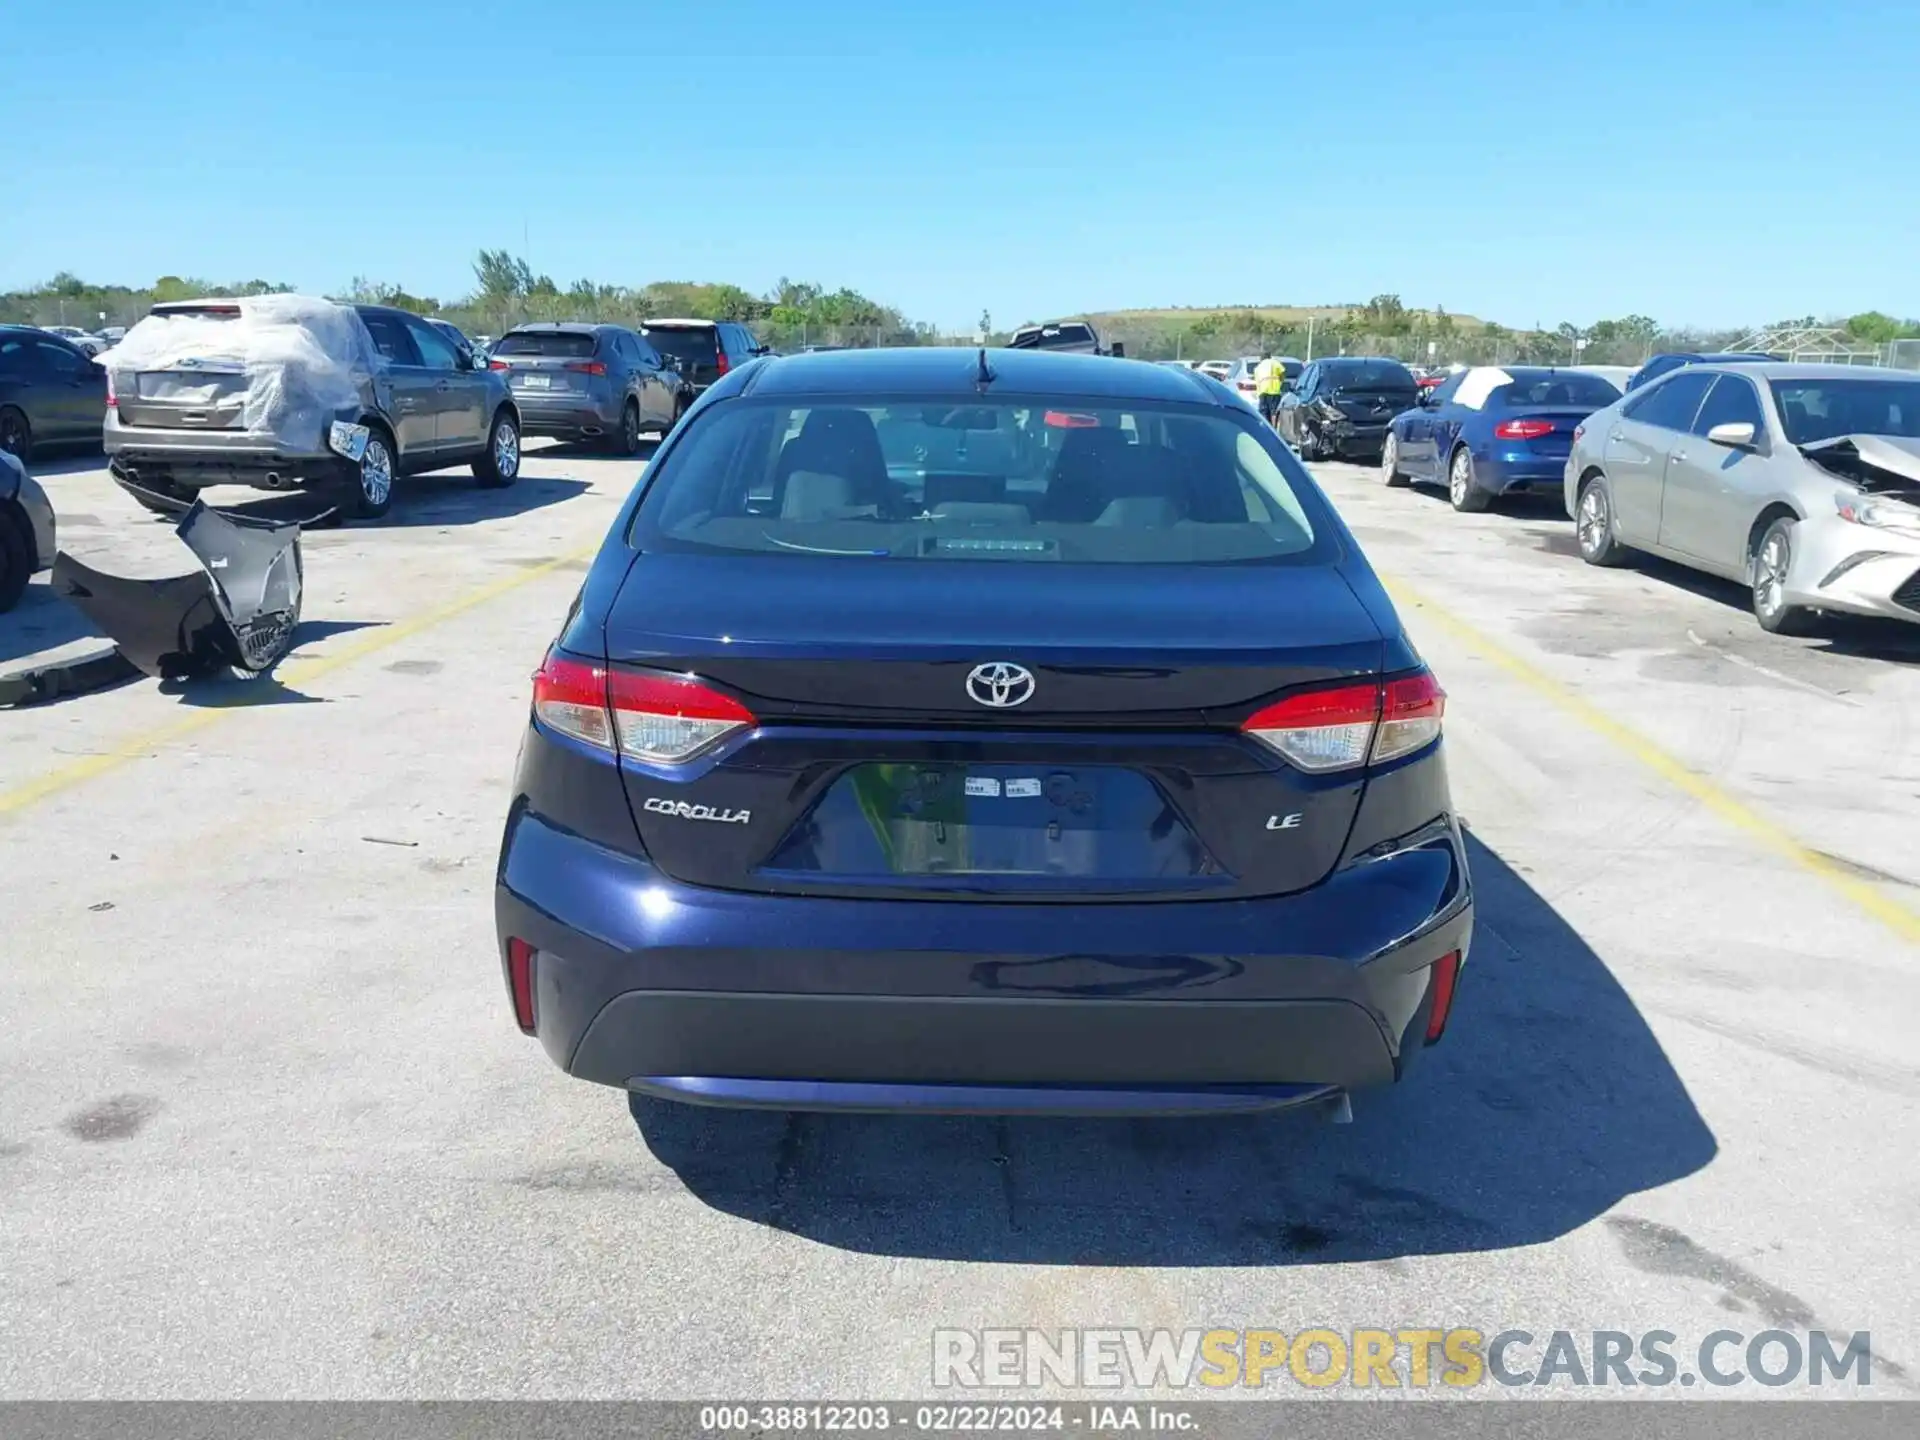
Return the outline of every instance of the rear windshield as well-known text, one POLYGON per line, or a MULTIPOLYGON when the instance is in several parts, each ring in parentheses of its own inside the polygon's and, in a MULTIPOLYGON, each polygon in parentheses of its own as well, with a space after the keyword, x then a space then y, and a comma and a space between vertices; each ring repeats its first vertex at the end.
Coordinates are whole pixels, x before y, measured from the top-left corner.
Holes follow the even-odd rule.
POLYGON ((689 363, 711 364, 717 361, 717 338, 715 329, 703 328, 642 327, 642 335, 663 355, 689 363))
POLYGON ((807 408, 770 401, 734 401, 707 413, 659 463, 637 517, 636 538, 643 549, 892 559, 1144 563, 1303 562, 1333 558, 1331 522, 1297 461, 1231 419, 1169 407, 1099 407, 1008 398, 965 404, 886 403, 807 408))
POLYGON ((1010 348, 1045 348, 1092 343, 1093 337, 1091 330, 1085 324, 1068 324, 1059 326, 1051 326, 1022 331, 1016 334, 1010 344, 1010 348))
POLYGON ((1549 406, 1591 406, 1596 409, 1610 405, 1621 397, 1621 392, 1603 377, 1575 372, 1548 372, 1538 375, 1516 375, 1513 381, 1495 391, 1492 398, 1494 404, 1510 408, 1549 406))
POLYGON ((1415 388, 1412 373, 1396 361, 1363 361, 1327 366, 1325 373, 1329 388, 1340 391, 1363 390, 1393 390, 1410 391, 1415 388))
POLYGON ((1892 380, 1874 379, 1817 379, 1778 379, 1770 381, 1789 443, 1802 445, 1855 433, 1920 439, 1920 378, 1892 380))
POLYGON ((567 358, 591 357, 596 351, 595 335, 565 332, 514 332, 502 337, 492 348, 491 354, 508 356, 519 355, 538 357, 567 358))

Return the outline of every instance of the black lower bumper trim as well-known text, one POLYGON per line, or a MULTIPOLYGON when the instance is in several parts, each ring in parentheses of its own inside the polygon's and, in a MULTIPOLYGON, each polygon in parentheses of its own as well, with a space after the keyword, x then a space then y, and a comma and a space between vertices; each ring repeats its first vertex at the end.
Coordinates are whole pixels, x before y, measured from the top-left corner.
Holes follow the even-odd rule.
POLYGON ((1216 1085, 1304 1085, 1349 1088, 1392 1082, 1396 1072, 1389 1040, 1367 1009, 1343 1000, 1199 1001, 876 996, 632 990, 610 999, 588 1027, 566 1068, 576 1077, 625 1087, 637 1077, 692 1076, 895 1085, 1194 1087, 1216 1085))

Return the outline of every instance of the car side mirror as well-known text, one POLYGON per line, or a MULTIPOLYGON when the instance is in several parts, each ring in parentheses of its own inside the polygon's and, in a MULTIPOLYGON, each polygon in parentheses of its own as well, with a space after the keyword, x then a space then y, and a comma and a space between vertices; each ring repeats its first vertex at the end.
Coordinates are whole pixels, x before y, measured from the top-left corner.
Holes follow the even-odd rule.
POLYGON ((1756 433, 1755 426, 1750 422, 1730 422, 1713 426, 1707 433, 1706 439, 1711 443, 1734 449, 1753 449, 1756 433))

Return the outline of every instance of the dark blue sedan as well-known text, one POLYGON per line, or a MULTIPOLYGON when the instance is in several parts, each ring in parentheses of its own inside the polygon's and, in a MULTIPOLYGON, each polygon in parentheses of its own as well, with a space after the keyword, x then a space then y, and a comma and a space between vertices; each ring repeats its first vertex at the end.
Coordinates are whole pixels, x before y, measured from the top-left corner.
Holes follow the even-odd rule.
POLYGON ((1091 356, 929 348, 763 358, 718 380, 668 438, 618 518, 535 679, 497 875, 496 922, 510 1015, 570 1075, 629 1090, 650 1141, 686 1122, 679 1102, 735 1108, 1150 1113, 1345 1105, 1349 1089, 1394 1081, 1445 1028, 1473 923, 1468 867, 1440 753, 1444 698, 1351 535, 1290 450, 1228 391, 1191 373, 1091 356))
POLYGON ((1778 362, 1784 360, 1784 356, 1761 352, 1667 352, 1652 356, 1628 378, 1626 389, 1630 391, 1643 387, 1672 370, 1694 364, 1732 364, 1778 362))
POLYGON ((1604 377, 1582 371, 1535 367, 1487 367, 1464 369, 1424 396, 1420 405, 1395 417, 1388 429, 1381 460, 1382 476, 1390 487, 1414 482, 1444 484, 1455 509, 1481 512, 1501 495, 1544 491, 1559 494, 1574 430, 1588 415, 1620 399, 1621 392, 1604 377))

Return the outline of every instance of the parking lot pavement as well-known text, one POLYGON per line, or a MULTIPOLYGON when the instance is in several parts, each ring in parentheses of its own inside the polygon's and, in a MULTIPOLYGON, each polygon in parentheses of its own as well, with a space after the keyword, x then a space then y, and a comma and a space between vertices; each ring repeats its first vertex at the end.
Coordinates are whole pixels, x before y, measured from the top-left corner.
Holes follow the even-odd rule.
MULTIPOLYGON (((542 451, 504 498, 451 483, 399 499, 393 524, 310 536, 308 616, 316 623, 265 704, 206 703, 145 682, 0 720, 0 844, 12 984, 0 1064, 0 1396, 844 1396, 928 1393, 935 1326, 1604 1329, 1872 1330, 1880 1393, 1910 1393, 1920 1362, 1913 1133, 1920 952, 1900 926, 1920 897, 1910 839, 1920 807, 1920 664, 1885 635, 1834 646, 1761 637, 1724 591, 1668 573, 1595 573, 1567 554, 1567 522, 1548 511, 1464 516, 1347 466, 1317 468, 1406 605, 1414 636, 1449 690, 1449 766, 1472 833, 1481 920, 1451 1031, 1397 1092, 1359 1096, 1355 1121, 1089 1122, 750 1117, 682 1176, 651 1159, 619 1094, 569 1082, 512 1029, 492 943, 490 875, 529 674, 578 580, 570 557, 599 538, 635 467, 542 451)), ((55 503, 118 525, 118 495, 96 474, 56 477, 55 503)))

